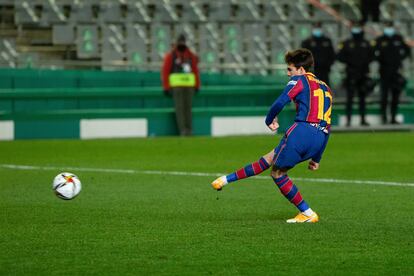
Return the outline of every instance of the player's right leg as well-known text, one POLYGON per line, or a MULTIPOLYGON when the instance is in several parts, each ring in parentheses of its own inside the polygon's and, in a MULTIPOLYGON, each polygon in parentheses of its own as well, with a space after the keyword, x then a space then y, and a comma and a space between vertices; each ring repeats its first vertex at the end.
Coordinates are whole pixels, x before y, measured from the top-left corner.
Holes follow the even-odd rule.
POLYGON ((243 167, 230 174, 221 176, 215 180, 211 183, 212 187, 217 190, 221 190, 223 187, 229 183, 249 177, 260 174, 261 173, 269 168, 274 156, 274 150, 263 156, 258 160, 243 167))
POLYGON ((291 203, 297 207, 300 212, 298 215, 291 219, 286 220, 289 223, 302 223, 307 222, 314 223, 318 221, 319 219, 318 215, 311 209, 307 203, 303 198, 298 188, 292 181, 287 174, 287 170, 283 169, 278 169, 274 166, 271 174, 274 182, 277 186, 286 199, 288 199, 291 203))

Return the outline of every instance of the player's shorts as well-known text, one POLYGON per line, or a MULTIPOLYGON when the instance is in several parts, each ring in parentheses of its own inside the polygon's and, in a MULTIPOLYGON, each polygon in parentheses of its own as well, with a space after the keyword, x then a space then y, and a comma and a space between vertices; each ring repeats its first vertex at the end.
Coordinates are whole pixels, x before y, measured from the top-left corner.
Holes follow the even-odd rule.
POLYGON ((279 144, 274 151, 275 153, 273 163, 277 168, 284 169, 290 169, 299 163, 309 159, 318 154, 323 147, 329 135, 317 128, 305 122, 295 122, 286 132, 279 144))

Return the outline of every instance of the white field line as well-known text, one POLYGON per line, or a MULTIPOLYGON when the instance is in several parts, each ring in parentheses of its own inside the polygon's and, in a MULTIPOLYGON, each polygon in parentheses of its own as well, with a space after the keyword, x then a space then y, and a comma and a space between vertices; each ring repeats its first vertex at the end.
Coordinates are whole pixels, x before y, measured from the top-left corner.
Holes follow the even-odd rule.
MULTIPOLYGON (((120 169, 91 168, 69 167, 41 166, 22 165, 10 164, 0 164, 0 168, 16 170, 47 170, 70 171, 75 171, 108 173, 131 174, 163 175, 186 176, 218 177, 224 174, 222 173, 212 173, 194 172, 172 171, 144 170, 120 169)), ((381 181, 367 180, 352 180, 340 179, 318 178, 292 178, 293 180, 306 182, 317 183, 339 183, 373 185, 398 186, 409 187, 414 187, 414 183, 394 182, 381 181)), ((269 179, 269 176, 255 176, 254 179, 269 179)))

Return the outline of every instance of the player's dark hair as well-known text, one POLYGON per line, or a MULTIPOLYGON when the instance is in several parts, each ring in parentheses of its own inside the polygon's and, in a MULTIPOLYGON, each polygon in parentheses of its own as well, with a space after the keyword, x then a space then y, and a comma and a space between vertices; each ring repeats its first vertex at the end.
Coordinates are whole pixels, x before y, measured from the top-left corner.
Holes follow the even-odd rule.
POLYGON ((292 64, 297 68, 303 67, 306 71, 310 71, 311 69, 314 65, 314 61, 313 56, 310 50, 304 48, 300 48, 292 51, 288 51, 285 55, 285 61, 287 65, 292 64))

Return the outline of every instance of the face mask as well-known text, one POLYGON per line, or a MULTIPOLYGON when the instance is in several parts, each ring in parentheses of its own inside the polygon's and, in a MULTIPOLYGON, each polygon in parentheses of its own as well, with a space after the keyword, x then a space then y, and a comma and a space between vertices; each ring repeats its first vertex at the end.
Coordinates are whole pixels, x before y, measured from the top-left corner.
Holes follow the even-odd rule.
POLYGON ((362 33, 362 29, 359 27, 352 27, 351 32, 353 34, 358 34, 362 33))
POLYGON ((391 27, 388 27, 384 28, 384 34, 389 37, 393 36, 395 33, 395 29, 391 27))
POLYGON ((178 45, 177 46, 177 50, 181 52, 184 52, 187 48, 187 46, 185 45, 180 45, 182 44, 178 45))
POLYGON ((312 32, 313 36, 317 37, 321 37, 323 33, 322 30, 323 29, 317 28, 313 29, 312 32))

